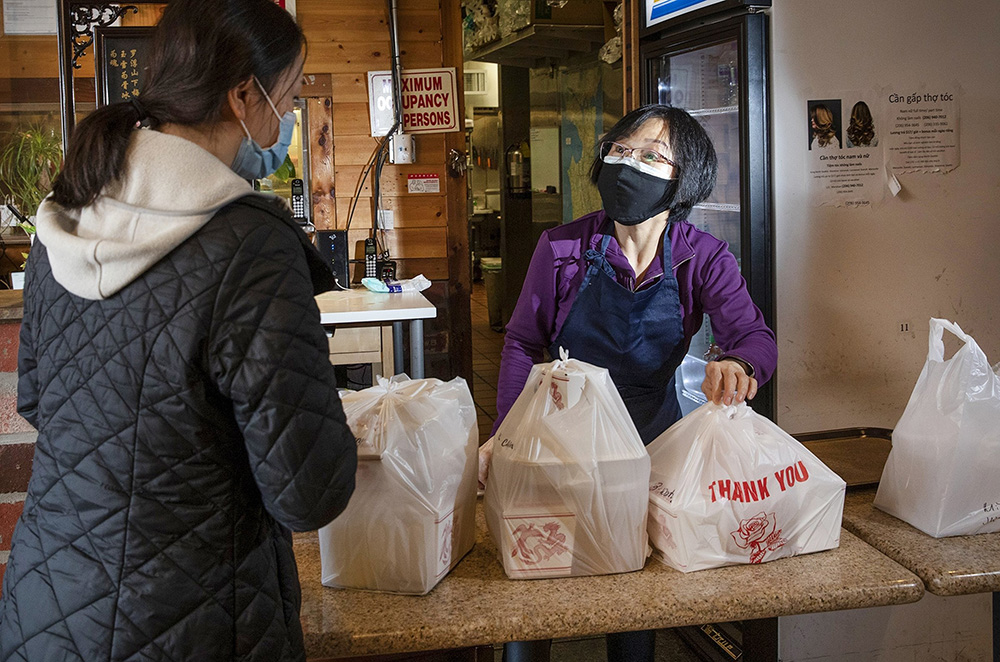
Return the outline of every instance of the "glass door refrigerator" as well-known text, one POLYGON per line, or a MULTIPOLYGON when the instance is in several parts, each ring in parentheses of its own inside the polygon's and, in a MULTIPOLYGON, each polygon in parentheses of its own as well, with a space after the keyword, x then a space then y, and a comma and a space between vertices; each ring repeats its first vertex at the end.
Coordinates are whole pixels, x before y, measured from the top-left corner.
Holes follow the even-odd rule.
MULTIPOLYGON (((641 103, 663 103, 683 108, 700 120, 714 143, 718 157, 718 180, 711 198, 693 209, 688 221, 728 243, 740 266, 750 292, 770 328, 775 329, 772 213, 771 202, 768 90, 768 16, 760 11, 771 1, 749 3, 741 0, 642 0, 644 14, 639 43, 641 103)), ((716 350, 710 320, 707 315, 701 330, 694 339, 677 378, 678 396, 685 414, 706 400, 700 391, 705 361, 716 350)), ((754 410, 774 420, 774 378, 761 389, 752 403, 754 410)))

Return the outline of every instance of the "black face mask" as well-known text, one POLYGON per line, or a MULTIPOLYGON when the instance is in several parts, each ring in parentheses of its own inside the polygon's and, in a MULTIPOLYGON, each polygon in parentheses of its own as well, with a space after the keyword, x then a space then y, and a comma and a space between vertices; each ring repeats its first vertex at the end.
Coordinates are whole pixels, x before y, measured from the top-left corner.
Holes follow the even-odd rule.
POLYGON ((664 179, 642 171, 625 163, 606 163, 602 164, 597 184, 605 212, 615 221, 628 226, 639 224, 667 210, 672 204, 677 186, 677 179, 664 179))

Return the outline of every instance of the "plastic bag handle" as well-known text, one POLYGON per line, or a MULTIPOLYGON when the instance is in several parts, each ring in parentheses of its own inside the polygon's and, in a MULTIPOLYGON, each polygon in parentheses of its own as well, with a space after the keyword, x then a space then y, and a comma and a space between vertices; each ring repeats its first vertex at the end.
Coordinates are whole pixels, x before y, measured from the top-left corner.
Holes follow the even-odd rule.
POLYGON ((930 318, 930 325, 928 359, 940 362, 944 361, 944 352, 943 333, 946 329, 956 336, 965 344, 969 343, 972 339, 969 335, 964 332, 958 324, 945 319, 935 318, 930 318))

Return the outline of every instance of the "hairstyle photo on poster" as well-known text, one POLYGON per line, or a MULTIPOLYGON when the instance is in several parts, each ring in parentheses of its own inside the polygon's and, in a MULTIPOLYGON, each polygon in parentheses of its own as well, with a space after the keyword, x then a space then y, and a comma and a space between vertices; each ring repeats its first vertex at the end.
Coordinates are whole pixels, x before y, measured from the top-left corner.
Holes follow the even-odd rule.
POLYGON ((841 99, 830 99, 828 100, 816 100, 808 102, 809 136, 809 150, 818 149, 840 149, 842 145, 841 136, 841 99))
POLYGON ((807 101, 808 133, 807 168, 809 198, 812 206, 831 206, 860 209, 871 209, 883 202, 886 182, 884 170, 883 148, 878 145, 881 131, 881 116, 878 93, 872 90, 843 92, 826 98, 807 101))
POLYGON ((878 146, 878 136, 873 115, 869 106, 864 100, 859 100, 853 106, 850 114, 849 125, 846 131, 846 140, 845 145, 848 149, 853 148, 874 147, 878 146))

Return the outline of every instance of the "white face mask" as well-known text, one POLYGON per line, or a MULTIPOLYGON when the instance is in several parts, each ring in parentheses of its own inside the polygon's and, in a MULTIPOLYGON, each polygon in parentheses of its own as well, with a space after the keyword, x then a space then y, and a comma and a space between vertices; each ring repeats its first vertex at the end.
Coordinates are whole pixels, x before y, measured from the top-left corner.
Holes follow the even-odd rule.
POLYGON ((231 165, 231 169, 245 179, 258 179, 266 177, 275 172, 283 163, 288 153, 296 119, 293 111, 289 111, 283 116, 279 115, 275 106, 258 79, 254 76, 255 81, 279 121, 279 135, 274 145, 265 149, 260 146, 252 137, 243 120, 239 120, 246 134, 231 165))

